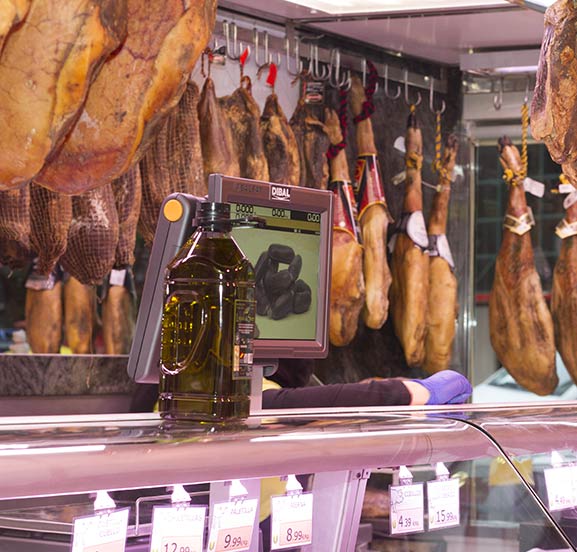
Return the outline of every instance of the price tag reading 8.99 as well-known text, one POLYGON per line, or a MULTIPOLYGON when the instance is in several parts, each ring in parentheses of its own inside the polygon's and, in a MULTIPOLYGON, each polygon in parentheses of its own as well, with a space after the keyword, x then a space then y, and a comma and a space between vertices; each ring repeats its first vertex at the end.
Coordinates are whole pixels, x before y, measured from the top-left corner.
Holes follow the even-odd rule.
POLYGON ((429 530, 458 526, 460 523, 460 510, 459 481, 456 479, 451 479, 444 481, 429 481, 427 485, 428 509, 429 530))
POLYGON ((271 498, 272 515, 271 518, 271 549, 276 550, 312 544, 312 529, 313 497, 313 493, 298 493, 300 494, 275 496, 271 498))
POLYGON ((416 483, 418 484, 390 486, 390 498, 391 502, 390 513, 390 531, 391 535, 398 534, 415 533, 424 531, 424 492, 422 483, 416 483))
POLYGON ((240 552, 250 549, 254 525, 256 517, 256 512, 258 499, 244 500, 215 504, 212 513, 212 521, 210 531, 208 549, 211 552, 240 552))

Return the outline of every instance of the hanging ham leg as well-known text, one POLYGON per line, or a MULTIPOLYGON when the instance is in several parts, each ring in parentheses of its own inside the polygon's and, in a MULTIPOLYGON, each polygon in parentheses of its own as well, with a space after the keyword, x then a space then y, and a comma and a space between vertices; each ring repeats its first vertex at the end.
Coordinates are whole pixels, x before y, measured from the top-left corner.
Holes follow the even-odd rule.
MULTIPOLYGON (((560 354, 565 365, 573 380, 577 382, 577 349, 575 345, 577 338, 577 189, 566 198, 566 211, 564 219, 557 227, 556 233, 562 238, 560 254, 554 269, 551 308, 554 325, 556 347, 560 354)), ((573 185, 577 184, 577 166, 571 166, 563 165, 563 171, 573 185)))
POLYGON ((499 140, 502 166, 515 174, 510 188, 503 240, 496 262, 494 282, 489 301, 490 331, 491 342, 499 360, 521 386, 539 395, 546 395, 555 391, 558 381, 555 369, 555 348, 552 318, 544 298, 540 280, 534 264, 534 257, 529 230, 532 224, 532 217, 527 206, 521 177, 517 176, 522 170, 519 152, 506 136, 499 140))
POLYGON ((406 361, 409 366, 419 366, 423 364, 425 353, 425 347, 429 278, 429 258, 426 251, 428 240, 422 212, 422 185, 421 176, 422 154, 422 140, 421 131, 418 127, 416 117, 413 112, 409 117, 406 138, 406 188, 403 206, 403 219, 400 232, 396 237, 393 251, 392 266, 391 305, 394 328, 403 348, 406 361))
MULTIPOLYGON (((357 147, 359 152, 355 177, 355 185, 357 192, 358 213, 364 250, 363 270, 366 288, 366 298, 363 318, 366 325, 372 329, 380 329, 388 318, 389 302, 388 295, 391 282, 391 274, 387 263, 386 248, 387 230, 389 222, 389 217, 376 154, 376 149, 371 119, 367 117, 356 124, 357 147)), ((355 77, 352 82, 351 95, 351 106, 353 114, 357 116, 361 114, 366 97, 360 78, 355 77)))
POLYGON ((216 98, 214 83, 211 78, 207 78, 203 86, 198 107, 202 153, 205 179, 208 180, 210 173, 218 173, 230 176, 240 176, 240 170, 239 161, 233 143, 232 132, 226 116, 221 105, 216 98))
POLYGON ((427 372, 434 373, 448 368, 451 359, 452 347, 455 331, 455 320, 457 316, 457 280, 454 273, 454 264, 446 236, 447 220, 450 196, 451 177, 455 164, 458 146, 457 138, 451 134, 446 141, 440 174, 439 183, 440 188, 434 198, 428 226, 429 242, 429 291, 427 315, 427 334, 425 344, 425 356, 424 367, 427 372))
MULTIPOLYGON (((354 202, 345 150, 341 149, 330 161, 330 181, 329 188, 334 192, 332 263, 330 302, 329 337, 332 345, 347 346, 353 339, 357 330, 359 317, 365 301, 365 285, 362 269, 363 249, 358 241, 353 212, 354 202)), ((338 144, 343 140, 339 119, 335 111, 325 110, 325 123, 331 144, 338 144)))

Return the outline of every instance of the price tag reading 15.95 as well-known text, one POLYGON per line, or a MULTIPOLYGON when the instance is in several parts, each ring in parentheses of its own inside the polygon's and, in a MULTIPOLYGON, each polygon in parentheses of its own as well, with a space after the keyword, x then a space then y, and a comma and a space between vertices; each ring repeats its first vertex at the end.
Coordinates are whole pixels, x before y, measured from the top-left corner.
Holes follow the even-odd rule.
POLYGON ((420 532, 424 531, 424 492, 422 483, 416 483, 418 484, 390 486, 390 498, 391 502, 390 513, 390 535, 420 532))
POLYGON ((150 552, 203 552, 204 524, 206 512, 206 507, 202 506, 195 507, 187 506, 180 507, 168 506, 155 506, 153 510, 151 543, 150 552))
POLYGON ((225 503, 215 504, 213 508, 211 525, 208 548, 209 552, 228 552, 232 551, 237 552, 245 551, 250 549, 252 536, 256 515, 258 499, 249 499, 245 500, 233 501, 225 503))
POLYGON ((129 508, 123 509, 74 519, 72 552, 124 552, 127 532, 128 522, 129 508))
POLYGON ((459 481, 456 479, 447 479, 449 480, 431 481, 427 482, 428 511, 429 529, 431 530, 457 526, 460 524, 460 510, 459 481))
POLYGON ((272 512, 271 521, 271 550, 277 550, 303 546, 312 544, 313 493, 298 493, 300 494, 275 496, 271 498, 271 508, 272 512))

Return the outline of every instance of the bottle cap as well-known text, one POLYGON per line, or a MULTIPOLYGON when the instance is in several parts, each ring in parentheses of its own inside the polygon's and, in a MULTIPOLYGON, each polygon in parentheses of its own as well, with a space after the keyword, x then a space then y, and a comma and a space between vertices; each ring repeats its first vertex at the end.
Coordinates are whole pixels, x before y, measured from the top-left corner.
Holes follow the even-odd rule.
POLYGON ((199 204, 197 211, 197 222, 198 224, 214 222, 230 222, 230 205, 226 203, 211 202, 207 201, 199 204))

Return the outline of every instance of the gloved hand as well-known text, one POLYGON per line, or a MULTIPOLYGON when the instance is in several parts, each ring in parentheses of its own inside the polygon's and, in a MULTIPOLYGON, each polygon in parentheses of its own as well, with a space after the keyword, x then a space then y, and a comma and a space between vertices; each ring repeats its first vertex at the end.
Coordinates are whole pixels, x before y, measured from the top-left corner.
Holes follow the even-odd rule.
POLYGON ((464 403, 470 396, 472 392, 472 387, 466 377, 459 373, 451 370, 443 370, 425 379, 413 381, 424 386, 429 391, 430 396, 426 404, 429 405, 454 404, 464 403))

